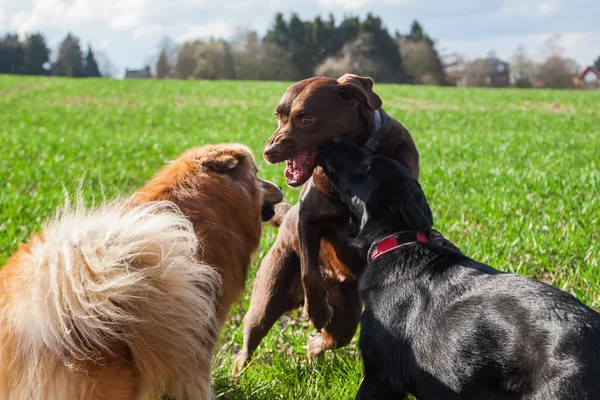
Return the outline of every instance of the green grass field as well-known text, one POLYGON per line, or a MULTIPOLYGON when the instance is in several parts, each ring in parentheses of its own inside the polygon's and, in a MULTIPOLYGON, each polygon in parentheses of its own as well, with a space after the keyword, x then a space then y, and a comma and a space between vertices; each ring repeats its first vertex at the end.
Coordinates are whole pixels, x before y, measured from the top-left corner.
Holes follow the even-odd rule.
MULTIPOLYGON (((383 98, 385 110, 409 128, 421 154, 421 181, 436 221, 436 227, 470 256, 503 270, 535 277, 570 292, 596 309, 600 308, 600 92, 494 90, 443 88, 376 84, 376 91, 383 98)), ((63 185, 72 193, 83 176, 86 197, 100 199, 102 190, 108 198, 132 192, 165 164, 187 148, 207 143, 238 141, 249 145, 256 154, 261 175, 284 186, 283 165, 266 165, 259 152, 277 124, 272 112, 288 83, 78 80, 0 76, 0 264, 63 202, 63 185)), ((297 312, 279 322, 260 346, 254 361, 235 382, 229 376, 233 358, 242 340, 241 321, 250 297, 251 278, 243 299, 234 310, 222 336, 222 348, 216 360, 214 386, 221 399, 352 399, 361 380, 362 368, 355 344, 317 359, 307 359, 303 346, 314 332, 297 312)), ((252 272, 273 241, 277 231, 266 228, 252 272)), ((300 191, 287 188, 286 201, 295 202, 300 191)))

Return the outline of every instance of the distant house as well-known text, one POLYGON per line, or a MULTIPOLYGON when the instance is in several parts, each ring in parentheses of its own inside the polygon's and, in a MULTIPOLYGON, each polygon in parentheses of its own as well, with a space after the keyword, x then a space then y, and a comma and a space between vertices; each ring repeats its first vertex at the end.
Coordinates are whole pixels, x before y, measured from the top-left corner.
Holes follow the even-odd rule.
POLYGON ((126 69, 125 79, 145 79, 152 78, 152 74, 149 66, 147 66, 143 69, 139 70, 134 70, 126 69))
POLYGON ((589 66, 574 77, 573 82, 576 87, 584 89, 600 89, 600 73, 594 66, 589 66))
POLYGON ((470 86, 489 87, 493 87, 498 88, 510 86, 510 72, 509 64, 496 58, 487 58, 485 59, 478 59, 472 62, 467 68, 465 76, 466 78, 466 85, 470 86))

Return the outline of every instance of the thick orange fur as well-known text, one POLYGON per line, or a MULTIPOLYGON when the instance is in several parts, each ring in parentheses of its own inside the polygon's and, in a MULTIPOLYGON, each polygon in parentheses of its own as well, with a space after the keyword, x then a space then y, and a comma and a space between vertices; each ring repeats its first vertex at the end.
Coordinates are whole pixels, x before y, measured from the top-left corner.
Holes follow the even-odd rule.
POLYGON ((281 192, 275 185, 258 179, 254 162, 248 149, 239 144, 200 147, 187 152, 160 172, 128 201, 111 203, 93 210, 65 207, 10 258, 0 273, 0 400, 75 399, 158 399, 163 394, 175 395, 179 399, 211 399, 210 378, 212 353, 218 341, 218 330, 226 318, 232 304, 243 289, 251 255, 258 247, 261 231, 261 207, 281 202, 281 192))

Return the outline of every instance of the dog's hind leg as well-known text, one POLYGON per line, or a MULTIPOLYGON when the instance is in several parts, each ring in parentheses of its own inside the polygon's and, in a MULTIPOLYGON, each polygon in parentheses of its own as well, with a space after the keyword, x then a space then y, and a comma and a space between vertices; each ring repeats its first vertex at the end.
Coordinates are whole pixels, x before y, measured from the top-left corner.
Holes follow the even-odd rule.
POLYGON ((347 280, 343 282, 328 280, 326 283, 329 295, 329 302, 333 309, 333 315, 329 324, 317 335, 311 338, 307 344, 307 351, 309 355, 317 355, 325 350, 343 347, 351 341, 355 334, 360 321, 362 305, 358 293, 358 283, 354 280, 347 280))
POLYGON ((300 262, 299 258, 294 250, 277 240, 261 263, 254 285, 249 309, 244 318, 244 332, 243 347, 237 355, 232 372, 235 375, 239 374, 261 341, 266 335, 276 321, 287 311, 299 307, 303 298, 303 292, 300 279, 300 262))

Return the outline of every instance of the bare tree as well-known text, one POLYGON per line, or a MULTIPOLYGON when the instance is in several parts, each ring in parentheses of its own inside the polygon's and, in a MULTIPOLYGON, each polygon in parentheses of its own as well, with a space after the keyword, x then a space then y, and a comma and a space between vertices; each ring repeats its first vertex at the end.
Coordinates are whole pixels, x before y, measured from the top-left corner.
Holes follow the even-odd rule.
POLYGON ((568 88, 572 88, 574 85, 573 78, 580 68, 575 61, 558 55, 551 55, 541 64, 537 73, 536 78, 541 81, 544 87, 561 89, 568 88))
POLYGON ((171 66, 167 57, 165 50, 162 50, 159 56, 158 60, 156 64, 156 77, 159 79, 164 79, 168 77, 170 75, 171 71, 171 66))
POLYGON ((564 53, 564 48, 560 45, 561 40, 561 36, 558 34, 556 34, 547 38, 542 45, 540 51, 542 58, 546 59, 552 56, 562 56, 564 53))
POLYGON ((337 56, 325 59, 323 63, 316 67, 315 74, 327 76, 336 78, 348 72, 371 77, 377 81, 384 82, 389 82, 393 81, 393 73, 385 62, 371 52, 372 47, 371 42, 373 38, 371 33, 360 33, 356 39, 345 44, 337 56))
POLYGON ((529 55, 526 49, 523 45, 519 45, 513 54, 510 60, 512 81, 516 87, 525 88, 529 88, 533 87, 537 69, 536 63, 533 60, 529 55))
POLYGON ((424 40, 412 40, 403 36, 401 36, 396 39, 399 45, 404 67, 408 74, 413 77, 416 83, 436 85, 446 84, 446 78, 442 64, 433 45, 424 40))
POLYGON ((179 51, 181 50, 181 46, 179 45, 169 37, 165 35, 159 42, 157 46, 159 52, 146 58, 145 64, 151 66, 155 75, 160 79, 171 78, 174 76, 176 63, 177 63, 179 51), (160 64, 160 72, 159 69, 159 62, 160 64))
POLYGON ((185 43, 179 53, 175 71, 177 76, 185 79, 189 78, 200 79, 235 79, 235 71, 232 51, 230 46, 226 41, 212 39, 207 42, 198 40, 185 43))
POLYGON ((105 52, 101 51, 96 51, 95 56, 98 67, 100 73, 103 77, 114 78, 118 75, 118 69, 105 52))
POLYGON ((175 76, 178 78, 186 79, 192 76, 196 67, 196 53, 195 55, 196 42, 185 42, 179 51, 175 69, 175 76))
POLYGON ((284 50, 274 43, 268 42, 263 42, 255 31, 251 31, 239 30, 232 41, 232 47, 234 55, 235 67, 236 75, 238 79, 247 80, 293 80, 297 74, 284 50))
POLYGON ((466 86, 466 74, 469 63, 466 59, 465 56, 457 53, 444 53, 442 57, 442 61, 444 70, 449 84, 453 86, 466 86))
POLYGON ((193 76, 198 79, 235 79, 236 77, 233 56, 230 45, 225 40, 211 40, 198 48, 198 62, 193 76))
POLYGON ((467 64, 465 71, 466 85, 476 87, 482 87, 489 86, 487 80, 489 76, 489 66, 485 60, 476 60, 472 62, 467 64))

